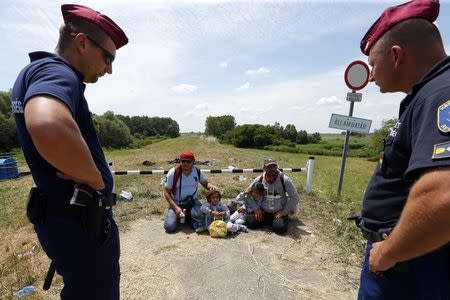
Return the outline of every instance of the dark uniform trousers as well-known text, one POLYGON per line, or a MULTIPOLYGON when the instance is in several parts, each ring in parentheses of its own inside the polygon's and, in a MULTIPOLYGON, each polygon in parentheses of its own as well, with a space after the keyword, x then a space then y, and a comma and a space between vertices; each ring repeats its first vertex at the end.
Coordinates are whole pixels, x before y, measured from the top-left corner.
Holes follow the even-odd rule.
POLYGON ((50 215, 46 217, 45 222, 41 225, 36 225, 35 228, 38 238, 44 250, 50 259, 55 263, 57 272, 63 277, 64 287, 61 293, 62 300, 83 299, 94 299, 99 300, 103 299, 114 300, 119 299, 119 292, 120 270, 119 266, 120 246, 118 228, 111 214, 107 217, 111 221, 109 230, 104 236, 97 238, 88 235, 82 227, 80 220, 75 218, 66 218, 50 215))
POLYGON ((450 247, 446 246, 423 256, 407 261, 397 265, 393 268, 383 272, 379 275, 375 275, 369 271, 369 254, 372 247, 371 241, 366 246, 365 259, 362 270, 358 300, 380 299, 387 300, 400 300, 404 299, 412 300, 416 299, 419 300, 450 300, 450 247))

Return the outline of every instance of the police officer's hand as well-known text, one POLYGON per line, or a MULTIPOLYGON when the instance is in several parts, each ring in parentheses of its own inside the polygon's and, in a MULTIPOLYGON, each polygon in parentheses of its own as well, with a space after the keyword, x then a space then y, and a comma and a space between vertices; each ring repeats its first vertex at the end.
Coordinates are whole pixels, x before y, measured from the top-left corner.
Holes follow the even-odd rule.
POLYGON ((258 207, 255 211, 255 216, 256 220, 261 221, 259 222, 263 221, 264 216, 263 215, 263 211, 259 208, 258 207))
POLYGON ((385 240, 380 242, 374 243, 372 245, 372 249, 370 250, 369 259, 369 268, 370 272, 377 274, 378 274, 383 271, 385 271, 393 267, 397 263, 389 257, 385 252, 384 250, 385 244, 384 245, 385 240))
MULTIPOLYGON (((100 181, 96 182, 86 183, 88 182, 80 182, 80 180, 62 172, 58 171, 57 170, 56 175, 60 178, 66 180, 71 180, 75 182, 77 184, 84 184, 88 186, 97 191, 100 191, 104 189, 105 187, 103 180, 103 179, 100 178, 100 181)), ((78 186, 76 185, 75 185, 76 187, 78 186)))

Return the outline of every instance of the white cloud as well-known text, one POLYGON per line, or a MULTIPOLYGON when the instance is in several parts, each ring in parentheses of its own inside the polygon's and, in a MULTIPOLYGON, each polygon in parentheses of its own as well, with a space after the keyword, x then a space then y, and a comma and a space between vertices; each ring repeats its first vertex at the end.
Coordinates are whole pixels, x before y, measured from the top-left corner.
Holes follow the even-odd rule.
POLYGON ((332 96, 330 97, 322 97, 317 101, 317 105, 340 105, 344 102, 336 96, 332 96))
POLYGON ((176 93, 181 94, 189 94, 194 92, 197 91, 198 87, 194 85, 186 84, 181 84, 171 87, 171 90, 176 93))
POLYGON ((244 91, 249 89, 250 88, 250 84, 251 83, 247 82, 246 83, 235 89, 238 92, 244 91))
POLYGON ((217 65, 221 68, 227 68, 228 66, 228 62, 221 62, 217 65))
POLYGON ((194 109, 197 110, 208 110, 208 103, 204 102, 205 103, 201 103, 195 106, 194 109))
POLYGON ((270 70, 264 67, 261 67, 257 69, 250 69, 246 71, 246 74, 249 75, 262 75, 266 74, 270 72, 270 70))

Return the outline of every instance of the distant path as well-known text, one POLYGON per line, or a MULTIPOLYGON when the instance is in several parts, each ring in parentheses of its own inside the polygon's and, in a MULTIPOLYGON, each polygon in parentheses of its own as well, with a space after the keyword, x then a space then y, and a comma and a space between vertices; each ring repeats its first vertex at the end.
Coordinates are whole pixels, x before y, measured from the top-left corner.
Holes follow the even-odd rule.
POLYGON ((206 234, 198 235, 187 229, 173 234, 166 234, 162 227, 162 219, 149 220, 141 219, 132 223, 127 232, 121 234, 121 299, 298 299, 356 299, 359 268, 344 266, 333 261, 333 249, 328 249, 323 242, 303 225, 295 224, 291 226, 287 236, 279 236, 265 230, 252 231, 234 235, 226 239, 213 239, 206 234))

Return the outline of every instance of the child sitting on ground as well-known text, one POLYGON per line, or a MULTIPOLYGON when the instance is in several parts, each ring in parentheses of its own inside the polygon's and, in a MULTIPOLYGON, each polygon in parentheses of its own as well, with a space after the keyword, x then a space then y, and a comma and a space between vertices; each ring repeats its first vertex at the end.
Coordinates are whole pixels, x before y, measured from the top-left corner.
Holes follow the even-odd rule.
POLYGON ((200 211, 205 214, 205 222, 204 226, 198 227, 195 232, 201 232, 206 230, 214 219, 220 219, 226 222, 230 219, 230 212, 229 208, 225 204, 221 202, 221 195, 219 191, 215 190, 209 190, 206 195, 207 202, 201 206, 200 211))
POLYGON ((247 232, 247 227, 243 224, 245 224, 245 220, 246 214, 254 212, 258 208, 260 207, 264 196, 264 185, 260 182, 255 182, 251 187, 250 192, 241 192, 236 198, 238 205, 242 205, 230 216, 230 220, 227 225, 228 231, 234 233, 238 231, 243 231, 247 232))

